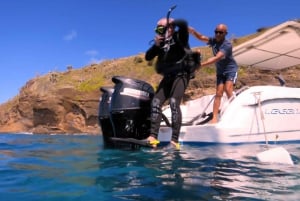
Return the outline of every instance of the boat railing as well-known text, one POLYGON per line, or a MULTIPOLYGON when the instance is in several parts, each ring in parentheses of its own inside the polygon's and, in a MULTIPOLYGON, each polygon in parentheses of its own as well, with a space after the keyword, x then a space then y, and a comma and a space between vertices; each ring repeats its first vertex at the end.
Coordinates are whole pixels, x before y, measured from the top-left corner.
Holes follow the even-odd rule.
MULTIPOLYGON (((214 94, 211 98, 200 113, 197 115, 193 117, 188 121, 184 122, 182 122, 182 126, 203 125, 202 124, 209 122, 212 118, 212 112, 206 113, 208 108, 209 108, 215 98, 215 96, 214 94)), ((220 112, 221 117, 223 113, 231 102, 232 102, 234 98, 240 94, 242 92, 249 88, 249 86, 243 86, 243 87, 235 91, 233 96, 229 99, 227 100, 223 97, 224 102, 220 111, 220 112)), ((162 122, 164 122, 164 126, 170 127, 171 124, 168 118, 168 117, 163 114, 162 118, 162 122)), ((169 108, 169 106, 168 106, 163 109, 164 110, 169 108)))
POLYGON ((213 96, 212 97, 208 103, 204 108, 201 113, 192 118, 190 121, 183 123, 183 125, 198 125, 203 124, 207 122, 207 120, 211 118, 211 114, 206 114, 206 111, 210 105, 213 101, 215 97, 215 95, 213 96), (207 118, 199 122, 200 121, 196 121, 198 120, 202 118, 202 119, 205 118, 206 116, 207 118))
POLYGON ((222 116, 224 112, 230 104, 239 94, 248 89, 249 89, 249 86, 243 86, 243 87, 235 91, 231 97, 223 104, 221 109, 220 112, 220 116, 222 116))

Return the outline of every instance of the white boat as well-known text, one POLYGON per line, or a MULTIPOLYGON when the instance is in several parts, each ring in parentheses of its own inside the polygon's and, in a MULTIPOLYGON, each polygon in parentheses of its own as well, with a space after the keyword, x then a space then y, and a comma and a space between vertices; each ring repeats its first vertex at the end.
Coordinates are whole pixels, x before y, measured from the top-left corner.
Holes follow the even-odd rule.
MULTIPOLYGON (((235 92, 234 96, 229 100, 223 95, 218 121, 215 125, 208 122, 212 109, 214 95, 208 95, 181 105, 182 113, 182 125, 179 138, 181 144, 190 143, 223 144, 258 143, 275 144, 293 142, 300 142, 300 88, 286 87, 283 79, 279 79, 281 85, 275 86, 258 86, 244 87, 235 92)), ((102 129, 103 138, 106 145, 129 145, 134 146, 147 145, 143 139, 149 136, 150 120, 150 104, 155 91, 148 83, 130 78, 116 76, 111 79, 115 83, 115 87, 101 87, 102 94, 99 107, 99 123, 102 129)), ((234 56, 238 64, 264 69, 282 69, 300 64, 300 23, 296 21, 288 21, 269 30, 257 37, 234 48, 234 56)), ((288 164, 294 164, 287 150, 281 147, 276 146, 257 154, 258 160, 264 162, 276 162, 288 164)), ((163 109, 163 119, 158 137, 159 141, 163 144, 171 141, 171 129, 168 125, 171 120, 170 109, 167 107, 163 109)))
MULTIPOLYGON (((255 86, 246 88, 230 100, 223 97, 223 104, 220 111, 218 123, 214 124, 209 123, 197 125, 203 120, 202 115, 212 112, 212 102, 213 96, 206 96, 199 99, 188 102, 182 106, 183 122, 179 139, 181 142, 226 143, 249 143, 289 141, 300 141, 300 88, 293 88, 278 86, 255 86), (201 108, 207 108, 205 111, 201 108), (194 117, 199 116, 199 118, 194 117)), ((171 137, 171 128, 162 125, 158 137, 161 142, 170 141, 171 137)), ((165 108, 164 113, 170 121, 170 108, 165 108)))
MULTIPOLYGON (((182 106, 183 120, 183 124, 179 138, 181 142, 214 143, 238 143, 277 142, 300 141, 300 88, 293 88, 282 86, 254 86, 250 87, 245 87, 236 94, 231 100, 223 99, 218 123, 197 125, 201 119, 195 120, 197 116, 203 116, 204 111, 207 114, 212 111, 212 95, 191 101, 182 106)), ((238 64, 255 68, 273 70, 283 69, 300 64, 300 23, 296 21, 288 21, 274 27, 257 37, 234 48, 234 56, 238 64)), ((171 139, 171 129, 164 125, 160 130, 158 139, 163 142, 171 139)), ((165 108, 164 113, 170 121, 170 110, 165 108)), ((283 80, 280 85, 284 85, 283 80)))

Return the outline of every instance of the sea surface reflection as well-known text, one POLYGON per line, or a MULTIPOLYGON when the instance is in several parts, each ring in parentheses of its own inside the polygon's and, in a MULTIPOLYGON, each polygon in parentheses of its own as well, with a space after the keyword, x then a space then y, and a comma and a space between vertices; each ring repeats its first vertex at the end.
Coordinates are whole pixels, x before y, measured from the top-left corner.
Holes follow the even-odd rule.
POLYGON ((259 162, 256 157, 257 153, 264 150, 266 146, 257 144, 243 145, 200 145, 183 144, 181 150, 177 151, 168 146, 154 150, 146 148, 138 150, 109 149, 104 147, 100 136, 70 135, 66 136, 58 135, 34 135, 12 134, 0 134, 0 200, 31 200, 111 200, 236 200, 297 200, 300 196, 300 185, 299 162, 300 144, 289 144, 281 145, 291 153, 295 165, 273 164, 259 162))

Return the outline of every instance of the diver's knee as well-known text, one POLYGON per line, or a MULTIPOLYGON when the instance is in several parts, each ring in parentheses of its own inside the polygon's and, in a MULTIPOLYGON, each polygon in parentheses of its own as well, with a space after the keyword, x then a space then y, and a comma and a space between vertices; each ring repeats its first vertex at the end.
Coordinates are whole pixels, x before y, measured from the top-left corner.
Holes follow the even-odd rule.
POLYGON ((178 101, 174 98, 170 98, 170 106, 171 110, 176 110, 179 106, 179 105, 178 101))

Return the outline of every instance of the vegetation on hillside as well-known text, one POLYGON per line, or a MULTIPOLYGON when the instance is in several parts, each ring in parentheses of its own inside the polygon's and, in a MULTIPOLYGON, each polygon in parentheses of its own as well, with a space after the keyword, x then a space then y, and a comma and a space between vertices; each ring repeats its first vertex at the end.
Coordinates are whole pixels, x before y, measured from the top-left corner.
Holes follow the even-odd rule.
MULTIPOLYGON (((106 60, 100 63, 88 65, 78 69, 74 69, 70 66, 63 72, 51 72, 45 75, 36 77, 28 81, 25 86, 21 88, 20 93, 2 106, 8 108, 16 104, 19 97, 29 89, 35 93, 40 95, 53 93, 59 89, 71 88, 79 93, 92 92, 98 92, 100 87, 105 86, 112 86, 113 84, 111 78, 116 75, 129 77, 146 81, 156 88, 162 76, 156 74, 154 68, 155 61, 149 62, 145 61, 144 57, 144 53, 140 53, 140 54, 125 58, 106 60)), ((196 78, 191 81, 189 88, 187 91, 187 98, 191 98, 198 94, 199 95, 203 95, 208 88, 212 88, 210 91, 214 88, 215 72, 214 64, 196 72, 196 78)), ((239 38, 231 38, 234 47, 257 36, 263 33, 268 28, 261 28, 254 34, 239 38)), ((241 66, 239 70, 239 80, 246 78, 249 74, 249 72, 261 72, 261 71, 241 66)), ((201 47, 195 47, 192 49, 200 49, 203 61, 212 56, 211 49, 206 46, 201 47)), ((249 85, 249 79, 247 79, 248 83, 249 85)), ((240 87, 238 83, 237 88, 240 87)))

